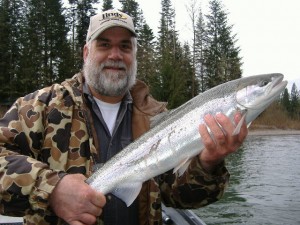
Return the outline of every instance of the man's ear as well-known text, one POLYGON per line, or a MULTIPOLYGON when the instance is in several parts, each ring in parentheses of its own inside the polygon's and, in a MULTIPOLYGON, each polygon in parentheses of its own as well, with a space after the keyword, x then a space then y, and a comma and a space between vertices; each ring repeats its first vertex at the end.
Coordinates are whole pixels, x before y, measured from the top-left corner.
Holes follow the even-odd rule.
POLYGON ((89 52, 89 48, 88 48, 87 44, 85 44, 83 50, 83 58, 85 63, 87 57, 88 57, 89 52))

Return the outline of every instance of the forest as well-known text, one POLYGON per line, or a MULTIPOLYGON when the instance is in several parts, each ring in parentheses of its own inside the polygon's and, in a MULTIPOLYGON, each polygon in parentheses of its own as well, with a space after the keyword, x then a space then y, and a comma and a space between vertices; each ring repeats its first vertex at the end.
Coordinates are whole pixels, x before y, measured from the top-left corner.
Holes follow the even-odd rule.
MULTIPOLYGON (((133 17, 138 37, 138 51, 137 55, 138 67, 137 77, 149 85, 151 93, 156 99, 169 102, 167 106, 171 109, 179 106, 196 95, 219 84, 241 77, 243 63, 240 54, 241 50, 237 43, 238 34, 232 34, 232 24, 228 24, 228 13, 222 4, 222 0, 210 0, 208 13, 204 15, 196 0, 190 0, 186 8, 193 35, 190 42, 181 43, 176 25, 175 17, 176 13, 171 0, 161 0, 161 8, 159 22, 158 34, 156 36, 147 23, 137 0, 119 0, 122 6, 119 10, 125 12, 133 17)), ((82 52, 89 23, 89 17, 97 13, 99 7, 104 10, 113 8, 113 0, 0 0, 0 105, 10 105, 19 97, 43 87, 60 82, 80 71, 83 65, 82 52)), ((287 88, 277 103, 282 111, 292 120, 299 120, 300 112, 299 92, 294 84, 290 93, 287 88)))

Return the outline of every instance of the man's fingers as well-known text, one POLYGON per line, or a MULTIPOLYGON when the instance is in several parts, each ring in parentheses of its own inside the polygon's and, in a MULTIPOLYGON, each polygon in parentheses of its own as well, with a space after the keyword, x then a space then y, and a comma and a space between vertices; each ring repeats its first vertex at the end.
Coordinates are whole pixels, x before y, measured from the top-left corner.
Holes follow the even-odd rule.
POLYGON ((104 195, 102 193, 98 192, 95 191, 95 197, 94 195, 91 199, 92 204, 93 204, 98 207, 102 208, 106 203, 106 199, 104 195))
POLYGON ((87 224, 87 225, 96 223, 96 217, 102 214, 102 207, 106 204, 105 196, 99 192, 98 192, 93 189, 87 184, 83 181, 87 178, 81 174, 69 174, 60 180, 60 182, 56 186, 53 191, 50 198, 50 204, 52 208, 56 215, 64 220, 70 224, 74 225, 87 224))
POLYGON ((95 224, 96 220, 96 216, 90 215, 92 214, 84 213, 77 216, 81 219, 79 220, 72 220, 66 221, 68 224, 73 225, 91 225, 95 224))
POLYGON ((218 113, 215 118, 216 118, 217 121, 221 126, 223 130, 227 135, 231 135, 233 132, 235 128, 235 126, 229 118, 230 117, 228 117, 221 113, 218 113))
POLYGON ((223 123, 224 118, 222 117, 226 117, 222 114, 218 113, 216 116, 216 118, 211 115, 206 115, 204 118, 205 122, 211 131, 212 135, 209 135, 214 139, 215 139, 216 144, 223 144, 226 142, 227 130, 224 130, 223 126, 224 125, 228 125, 227 123, 223 123), (220 117, 220 119, 223 124, 223 125, 217 120, 217 117, 220 117))
POLYGON ((199 132, 203 143, 208 150, 210 149, 214 149, 216 144, 214 140, 212 138, 208 130, 206 125, 204 124, 200 124, 199 127, 199 132))
MULTIPOLYGON (((210 149, 215 148, 219 145, 223 150, 223 147, 229 150, 233 150, 243 142, 248 133, 248 129, 244 121, 242 125, 240 131, 237 135, 232 135, 236 127, 234 123, 227 116, 222 113, 216 113, 215 117, 209 114, 204 117, 204 120, 207 126, 203 125, 199 125, 199 131, 203 142, 206 148, 210 149)), ((239 112, 234 117, 235 124, 241 120, 242 116, 239 112)))

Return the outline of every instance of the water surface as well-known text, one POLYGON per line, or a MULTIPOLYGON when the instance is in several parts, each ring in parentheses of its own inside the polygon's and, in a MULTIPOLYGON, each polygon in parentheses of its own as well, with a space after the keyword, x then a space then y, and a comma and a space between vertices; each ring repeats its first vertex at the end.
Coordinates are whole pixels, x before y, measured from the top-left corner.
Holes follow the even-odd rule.
POLYGON ((218 225, 225 224, 236 225, 240 224, 259 225, 300 225, 300 135, 284 135, 282 136, 248 136, 241 150, 229 157, 227 161, 227 165, 231 174, 230 184, 223 199, 218 202, 195 211, 208 225, 218 225))

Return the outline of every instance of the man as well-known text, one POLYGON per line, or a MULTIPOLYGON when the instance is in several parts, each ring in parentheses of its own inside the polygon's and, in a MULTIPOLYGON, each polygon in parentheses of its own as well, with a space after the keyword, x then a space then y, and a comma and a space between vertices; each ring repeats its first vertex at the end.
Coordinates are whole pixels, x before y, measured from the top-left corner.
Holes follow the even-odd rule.
MULTIPOLYGON (((0 163, 1 199, 0 212, 7 215, 24 216, 24 224, 61 224, 65 222, 72 225, 86 224, 125 225, 161 224, 161 201, 168 206, 184 208, 196 208, 212 203, 220 198, 228 181, 229 175, 224 165, 224 157, 237 150, 247 135, 247 129, 245 123, 237 136, 230 135, 234 129, 232 122, 224 115, 207 115, 205 119, 207 126, 202 124, 199 129, 205 148, 200 155, 195 157, 186 172, 180 177, 168 172, 145 182, 138 197, 130 207, 112 195, 105 196, 91 188, 84 180, 93 173, 96 164, 105 162, 131 142, 149 129, 151 117, 166 110, 166 104, 155 100, 150 96, 147 86, 136 78, 136 35, 131 17, 117 10, 108 10, 91 18, 84 53, 84 65, 83 72, 60 84, 55 84, 19 99, 15 103, 0 121, 0 163), (207 125, 215 138, 211 139, 207 125)), ((241 117, 238 113, 234 121, 239 122, 241 117)))

